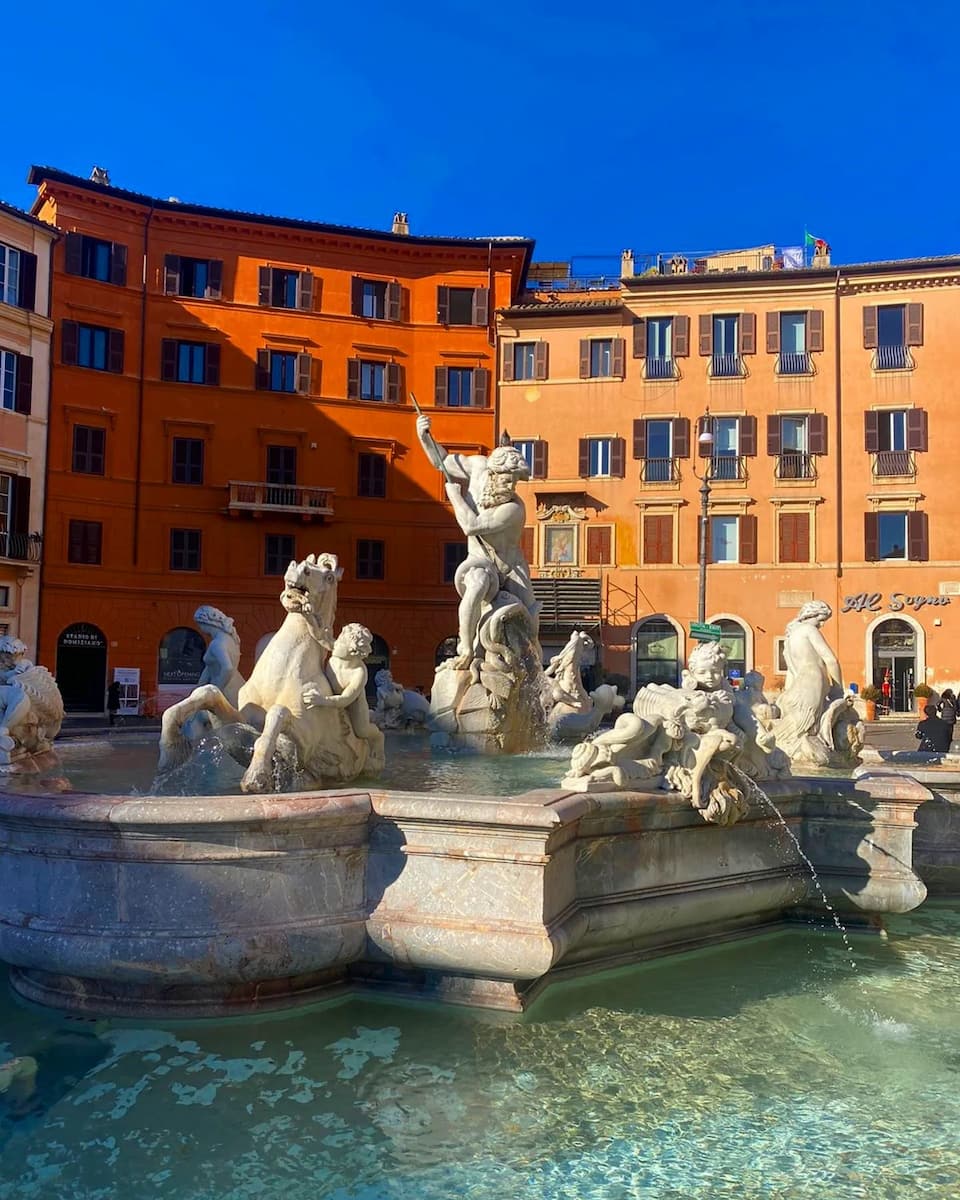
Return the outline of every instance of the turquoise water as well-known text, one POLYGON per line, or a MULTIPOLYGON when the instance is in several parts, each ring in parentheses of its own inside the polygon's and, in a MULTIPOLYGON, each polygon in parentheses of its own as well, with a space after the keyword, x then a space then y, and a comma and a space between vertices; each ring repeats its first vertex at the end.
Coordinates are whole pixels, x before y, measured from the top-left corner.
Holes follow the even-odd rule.
POLYGON ((960 910, 931 904, 891 922, 889 939, 855 937, 856 971, 835 934, 803 928, 553 988, 522 1020, 351 998, 332 1006, 285 1017, 225 1023, 150 1025, 64 1021, 0 997, 0 1064, 9 1054, 31 1055, 37 1062, 36 1092, 0 1095, 0 1198, 202 1200, 578 1200, 911 1200, 960 1194, 960 910))

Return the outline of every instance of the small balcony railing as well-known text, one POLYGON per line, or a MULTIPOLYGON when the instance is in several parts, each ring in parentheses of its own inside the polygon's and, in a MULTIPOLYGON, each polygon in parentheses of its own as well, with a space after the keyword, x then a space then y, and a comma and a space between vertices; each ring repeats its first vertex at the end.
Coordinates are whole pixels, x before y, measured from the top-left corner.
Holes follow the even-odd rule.
POLYGON ((812 364, 810 356, 807 352, 781 352, 778 357, 776 370, 778 375, 787 376, 799 376, 812 374, 812 364))
POLYGON ((41 558, 42 544, 43 540, 41 533, 28 533, 0 532, 0 558, 10 560, 22 562, 39 562, 41 558))
POLYGON ((741 376, 743 372, 743 364, 740 354, 713 354, 711 361, 711 376, 715 378, 732 378, 741 376))
POLYGON ((808 452, 796 451, 784 451, 777 456, 776 473, 776 478, 780 480, 811 480, 817 478, 816 465, 816 457, 808 452))
POLYGON ((232 513, 238 512, 265 513, 283 513, 322 517, 333 515, 332 498, 334 493, 332 488, 279 484, 264 482, 244 482, 232 481, 228 484, 229 492, 228 511, 232 513))
POLYGON ((914 476, 916 471, 916 464, 913 452, 904 450, 881 450, 874 455, 873 471, 874 477, 881 477, 914 476))
POLYGON ((655 483, 676 482, 679 478, 679 461, 671 456, 666 458, 647 458, 642 461, 641 468, 641 481, 648 484, 655 483))
POLYGON ((914 362, 909 349, 906 345, 894 345, 890 346, 878 346, 875 351, 873 365, 875 370, 908 370, 914 368, 914 362))
POLYGON ((742 480, 746 478, 745 463, 743 456, 732 454, 720 454, 711 457, 710 476, 713 481, 725 481, 742 480))
POLYGON ((658 379, 663 380, 676 378, 676 367, 675 360, 671 357, 646 357, 645 379, 658 379))

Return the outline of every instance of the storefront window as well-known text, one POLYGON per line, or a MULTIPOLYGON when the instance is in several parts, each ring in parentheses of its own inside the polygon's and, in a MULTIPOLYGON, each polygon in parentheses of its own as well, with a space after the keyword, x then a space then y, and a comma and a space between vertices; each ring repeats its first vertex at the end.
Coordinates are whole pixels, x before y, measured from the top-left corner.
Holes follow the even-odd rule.
POLYGON ((746 657, 746 630, 740 622, 730 619, 721 619, 716 622, 720 627, 722 631, 720 643, 727 656, 727 669, 728 675, 735 679, 742 679, 747 670, 746 657))
POLYGON ((675 627, 665 617, 650 617, 637 627, 635 637, 636 683, 637 689, 649 683, 667 683, 675 686, 679 684, 681 664, 679 654, 679 639, 675 627))

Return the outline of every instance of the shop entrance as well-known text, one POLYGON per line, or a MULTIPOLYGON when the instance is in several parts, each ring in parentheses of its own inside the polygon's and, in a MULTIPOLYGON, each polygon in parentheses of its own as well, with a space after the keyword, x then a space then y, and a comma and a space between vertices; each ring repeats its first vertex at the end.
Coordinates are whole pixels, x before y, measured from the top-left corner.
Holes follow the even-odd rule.
POLYGON ((67 711, 103 712, 105 707, 107 652, 106 638, 99 628, 89 623, 76 623, 63 630, 58 639, 56 661, 56 678, 67 711))
POLYGON ((916 669, 916 632, 912 626, 899 618, 891 618, 880 623, 873 631, 873 682, 880 688, 888 671, 891 684, 890 706, 892 711, 907 712, 912 711, 916 669))

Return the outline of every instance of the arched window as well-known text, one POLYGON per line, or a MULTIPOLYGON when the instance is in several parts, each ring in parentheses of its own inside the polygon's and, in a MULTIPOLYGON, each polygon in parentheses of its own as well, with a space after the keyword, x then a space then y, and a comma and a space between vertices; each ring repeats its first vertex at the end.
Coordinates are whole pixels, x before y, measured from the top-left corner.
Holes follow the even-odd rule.
POLYGON ((457 642, 458 640, 456 636, 451 636, 444 639, 437 645, 435 653, 435 666, 440 666, 440 664, 449 659, 456 656, 457 652, 457 642))
POLYGON ((720 642, 727 656, 727 674, 733 678, 742 680, 747 670, 747 632, 744 626, 737 620, 726 618, 722 618, 715 621, 722 631, 720 642))
POLYGON ((372 648, 371 653, 366 660, 368 675, 366 690, 367 697, 371 704, 375 703, 376 697, 376 689, 375 678, 378 671, 390 667, 390 652, 388 644, 380 635, 372 634, 372 648))
POLYGON ((885 681, 888 685, 883 694, 885 702, 895 711, 910 711, 913 704, 913 689, 917 676, 917 632, 913 625, 900 618, 888 618, 876 625, 872 634, 873 664, 873 682, 882 689, 885 681))
POLYGON ((161 639, 159 647, 157 685, 190 685, 198 683, 203 669, 203 658, 206 647, 205 640, 196 629, 185 627, 178 627, 167 632, 161 639))
POLYGON ((643 621, 636 627, 634 637, 635 645, 636 689, 651 683, 667 683, 675 686, 679 684, 681 666, 678 631, 665 616, 654 616, 643 621))

